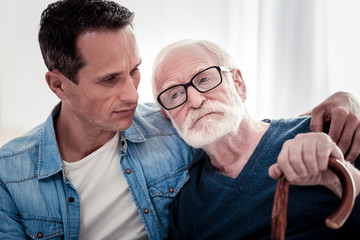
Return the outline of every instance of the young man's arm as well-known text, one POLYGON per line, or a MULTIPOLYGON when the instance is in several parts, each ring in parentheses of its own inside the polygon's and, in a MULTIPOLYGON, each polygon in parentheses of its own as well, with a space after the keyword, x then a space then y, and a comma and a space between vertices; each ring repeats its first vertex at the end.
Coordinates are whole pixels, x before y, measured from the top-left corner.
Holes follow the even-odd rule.
POLYGON ((331 96, 311 111, 312 119, 311 118, 310 128, 312 132, 322 132, 323 130, 324 123, 330 122, 329 136, 338 146, 345 156, 347 161, 354 163, 360 153, 360 105, 356 98, 352 94, 344 92, 337 92, 331 96))
POLYGON ((356 196, 358 196, 360 192, 360 172, 354 165, 349 162, 345 163, 343 155, 340 149, 331 139, 326 133, 305 133, 296 135, 295 138, 288 140, 284 143, 278 156, 277 163, 272 165, 269 169, 269 173, 270 177, 277 179, 283 175, 290 183, 298 185, 323 185, 329 188, 337 195, 341 198, 342 192, 340 181, 333 171, 328 168, 329 162, 329 157, 333 157, 344 162, 352 175, 355 183, 356 196))

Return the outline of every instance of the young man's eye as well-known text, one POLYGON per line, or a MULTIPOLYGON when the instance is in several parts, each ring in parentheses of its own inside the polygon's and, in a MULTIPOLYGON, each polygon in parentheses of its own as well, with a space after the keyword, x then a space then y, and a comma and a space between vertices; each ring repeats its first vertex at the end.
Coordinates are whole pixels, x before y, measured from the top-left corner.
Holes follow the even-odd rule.
POLYGON ((139 72, 140 70, 138 67, 134 69, 130 72, 130 75, 133 76, 139 72))
POLYGON ((110 83, 114 81, 115 81, 116 77, 112 76, 112 77, 107 78, 102 81, 106 83, 110 83))

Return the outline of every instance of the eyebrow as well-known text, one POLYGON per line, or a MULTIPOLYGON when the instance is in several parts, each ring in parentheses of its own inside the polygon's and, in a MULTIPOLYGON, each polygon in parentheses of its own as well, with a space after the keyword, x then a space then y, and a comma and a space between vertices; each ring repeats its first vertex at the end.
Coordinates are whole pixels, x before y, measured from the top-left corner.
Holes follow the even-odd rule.
MULTIPOLYGON (((178 85, 182 85, 184 84, 177 82, 179 81, 174 80, 171 80, 167 81, 162 86, 162 90, 160 91, 163 91, 174 86, 178 85)), ((190 81, 195 75, 207 68, 208 67, 197 67, 197 69, 196 67, 192 73, 192 77, 188 79, 188 81, 186 83, 190 81)))
MULTIPOLYGON (((100 81, 107 78, 111 77, 115 77, 123 75, 124 72, 122 71, 120 72, 106 73, 101 76, 97 77, 96 80, 99 81, 100 81)), ((131 71, 137 68, 141 65, 142 61, 141 58, 136 65, 131 69, 131 71)))

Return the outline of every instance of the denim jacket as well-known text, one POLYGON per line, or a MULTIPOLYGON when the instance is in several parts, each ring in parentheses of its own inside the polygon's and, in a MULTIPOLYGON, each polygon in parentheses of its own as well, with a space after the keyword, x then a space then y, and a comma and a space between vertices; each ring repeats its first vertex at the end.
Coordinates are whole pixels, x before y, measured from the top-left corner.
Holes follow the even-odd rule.
MULTIPOLYGON (((78 239, 80 231, 80 212, 79 197, 73 185, 64 177, 62 162, 57 143, 54 128, 54 119, 60 111, 61 104, 59 104, 45 122, 19 138, 12 140, 0 149, 0 239, 78 239)), ((131 192, 150 239, 166 239, 169 222, 169 205, 189 178, 188 167, 204 154, 189 147, 178 135, 168 120, 162 117, 158 108, 153 104, 139 104, 131 127, 123 132, 126 142, 126 148, 121 153, 120 163, 131 192)))

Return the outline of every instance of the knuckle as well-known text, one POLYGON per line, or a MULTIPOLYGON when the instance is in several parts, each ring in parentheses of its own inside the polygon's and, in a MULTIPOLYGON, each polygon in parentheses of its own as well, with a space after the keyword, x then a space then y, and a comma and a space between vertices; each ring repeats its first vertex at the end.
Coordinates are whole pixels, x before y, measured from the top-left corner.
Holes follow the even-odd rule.
POLYGON ((320 141, 331 141, 331 139, 326 133, 320 132, 321 133, 317 133, 318 138, 319 136, 320 141))
POLYGON ((307 153, 303 153, 303 159, 305 163, 311 163, 313 160, 313 156, 311 154, 307 153))
POLYGON ((289 162, 292 163, 296 162, 297 161, 297 157, 295 155, 291 154, 290 155, 288 158, 289 158, 289 162))
POLYGON ((296 137, 294 139, 290 139, 285 141, 283 144, 283 148, 288 148, 292 143, 295 139, 296 137))
POLYGON ((337 107, 333 109, 334 116, 335 115, 337 115, 341 117, 344 117, 348 115, 348 111, 347 111, 342 107, 337 107))
POLYGON ((321 104, 319 105, 314 108, 313 107, 312 114, 312 115, 316 115, 322 112, 323 108, 324 108, 323 105, 324 104, 321 104))
POLYGON ((324 159, 328 157, 327 150, 326 152, 325 148, 321 148, 323 149, 319 149, 317 152, 317 158, 320 159, 324 159))
POLYGON ((333 141, 330 136, 325 133, 321 132, 317 133, 316 134, 316 138, 317 144, 321 146, 324 145, 331 143, 333 143, 333 141))
MULTIPOLYGON (((297 134, 294 138, 294 140, 297 140, 302 138, 303 136, 303 134, 301 133, 299 134, 297 134)), ((288 140, 286 141, 290 141, 292 140, 288 140)))
POLYGON ((347 118, 347 121, 351 124, 355 124, 353 125, 357 124, 355 125, 359 124, 359 119, 355 114, 351 113, 350 113, 347 118))

